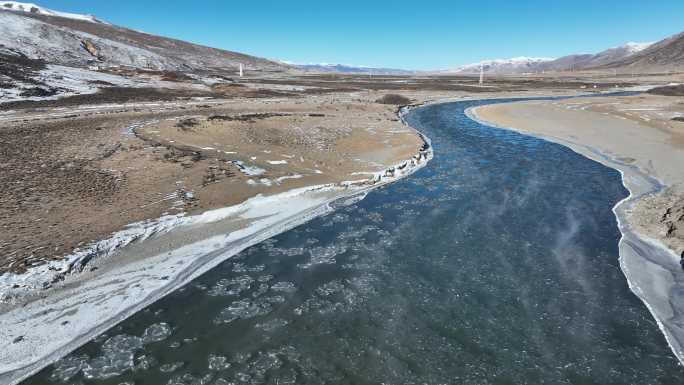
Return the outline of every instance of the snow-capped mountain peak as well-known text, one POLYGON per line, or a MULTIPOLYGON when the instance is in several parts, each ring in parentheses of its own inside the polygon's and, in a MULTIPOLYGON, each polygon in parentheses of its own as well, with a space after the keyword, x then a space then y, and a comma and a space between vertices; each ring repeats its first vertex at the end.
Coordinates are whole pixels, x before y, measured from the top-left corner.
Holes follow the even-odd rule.
POLYGON ((12 1, 0 1, 0 9, 44 15, 61 17, 97 23, 102 23, 104 22, 91 15, 86 15, 55 11, 45 8, 33 3, 28 3, 12 1))
POLYGON ((627 42, 623 47, 629 51, 631 53, 636 53, 641 51, 649 47, 655 43, 653 42, 641 42, 643 43, 635 42, 627 42))
POLYGON ((449 72, 460 73, 478 73, 482 67, 486 72, 495 73, 522 73, 535 70, 536 65, 554 60, 553 58, 533 57, 525 57, 521 56, 507 59, 497 59, 485 60, 480 62, 463 65, 449 72))
POLYGON ((300 64, 289 61, 285 61, 281 60, 280 62, 293 66, 301 70, 309 72, 336 73, 350 73, 365 74, 388 75, 409 75, 415 73, 415 71, 401 69, 389 68, 375 67, 364 65, 341 64, 325 63, 314 63, 300 64))
POLYGON ((504 59, 497 59, 487 60, 474 64, 519 64, 534 63, 554 60, 553 58, 533 57, 529 57, 522 56, 518 57, 504 59))

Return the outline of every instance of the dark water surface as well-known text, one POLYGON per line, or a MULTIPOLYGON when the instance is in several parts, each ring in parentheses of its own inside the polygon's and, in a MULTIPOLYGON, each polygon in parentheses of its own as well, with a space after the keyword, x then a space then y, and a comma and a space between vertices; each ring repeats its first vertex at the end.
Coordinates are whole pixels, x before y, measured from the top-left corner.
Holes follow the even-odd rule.
POLYGON ((616 172, 560 146, 511 132, 482 126, 463 115, 466 107, 492 102, 470 101, 424 107, 408 114, 407 121, 432 139, 435 156, 428 166, 406 179, 370 193, 363 201, 311 222, 247 250, 145 310, 30 379, 25 384, 382 384, 684 384, 684 373, 644 305, 630 291, 618 265, 618 231, 612 207, 627 194, 616 172))

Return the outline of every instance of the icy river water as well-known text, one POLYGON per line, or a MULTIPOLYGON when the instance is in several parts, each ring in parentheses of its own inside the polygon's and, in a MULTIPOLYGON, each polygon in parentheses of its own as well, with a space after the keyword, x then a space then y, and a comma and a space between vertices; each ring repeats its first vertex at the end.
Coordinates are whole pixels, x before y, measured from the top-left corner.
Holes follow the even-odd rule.
POLYGON ((431 138, 435 157, 425 168, 405 179, 369 193, 366 198, 242 252, 180 290, 147 308, 28 380, 23 384, 218 384, 683 384, 684 373, 647 309, 630 290, 617 262, 619 233, 612 207, 627 195, 618 173, 554 143, 482 125, 465 116, 464 109, 493 101, 465 101, 416 108, 406 116, 407 122, 431 138))

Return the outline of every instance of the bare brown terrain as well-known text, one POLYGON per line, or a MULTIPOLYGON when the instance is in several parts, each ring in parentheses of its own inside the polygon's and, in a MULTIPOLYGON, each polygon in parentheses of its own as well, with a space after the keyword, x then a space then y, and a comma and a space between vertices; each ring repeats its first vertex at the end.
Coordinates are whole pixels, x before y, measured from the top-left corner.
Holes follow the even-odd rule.
POLYGON ((111 111, 59 109, 59 117, 50 116, 51 109, 42 109, 43 117, 36 117, 31 110, 2 116, 0 166, 3 172, 0 217, 3 224, 0 246, 0 271, 20 272, 31 266, 69 254, 77 247, 102 238, 130 223, 178 212, 194 213, 235 204, 257 194, 270 194, 298 187, 362 179, 411 157, 424 145, 416 133, 399 122, 395 107, 348 95, 336 95, 280 100, 256 100, 244 99, 180 104, 169 111, 160 111, 153 107, 130 106, 111 111))

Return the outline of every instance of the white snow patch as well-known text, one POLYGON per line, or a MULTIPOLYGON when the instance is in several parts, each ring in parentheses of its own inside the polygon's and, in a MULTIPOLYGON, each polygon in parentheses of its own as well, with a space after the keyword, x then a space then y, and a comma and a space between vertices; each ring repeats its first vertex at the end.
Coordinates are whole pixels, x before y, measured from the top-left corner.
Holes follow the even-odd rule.
MULTIPOLYGON (((627 49, 631 54, 636 53, 642 51, 646 49, 655 43, 656 42, 627 42, 623 47, 627 49)), ((621 47, 615 47, 618 48, 623 48, 621 47)))
POLYGON ((292 175, 284 176, 276 178, 276 183, 278 183, 278 184, 286 180, 293 179, 299 179, 303 177, 303 176, 299 174, 296 174, 292 175))
POLYGON ((92 15, 71 13, 56 11, 39 6, 33 3, 28 3, 12 1, 0 1, 0 9, 39 14, 43 15, 60 17, 97 23, 107 24, 92 15))
POLYGON ((257 176, 262 174, 266 172, 267 171, 263 169, 256 166, 250 165, 246 165, 244 162, 240 161, 233 161, 234 164, 238 167, 240 171, 246 175, 251 176, 257 176))

